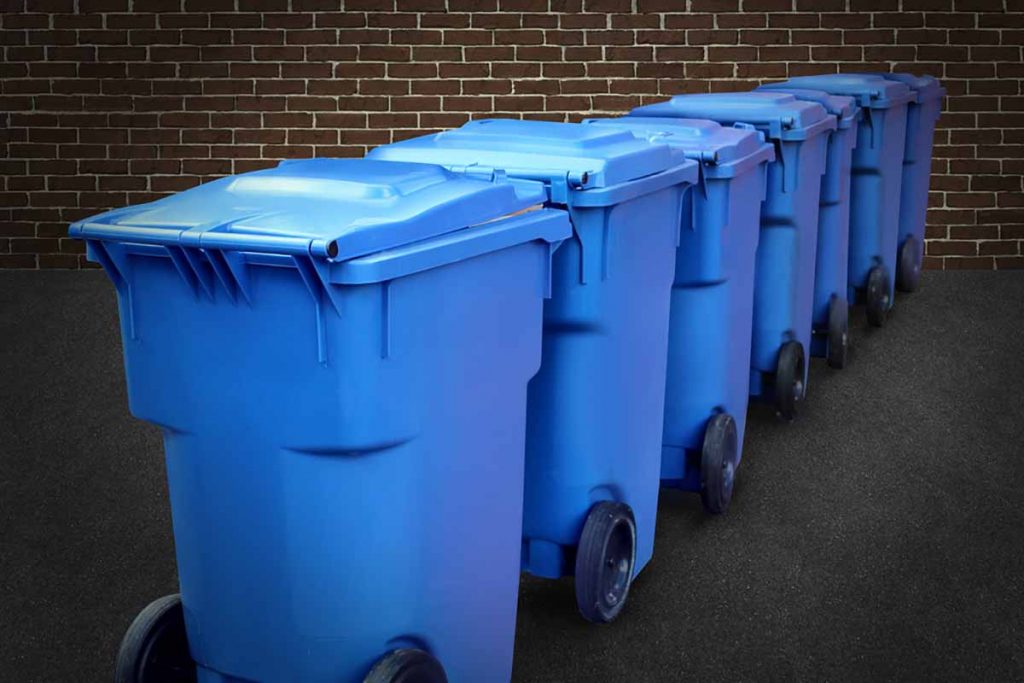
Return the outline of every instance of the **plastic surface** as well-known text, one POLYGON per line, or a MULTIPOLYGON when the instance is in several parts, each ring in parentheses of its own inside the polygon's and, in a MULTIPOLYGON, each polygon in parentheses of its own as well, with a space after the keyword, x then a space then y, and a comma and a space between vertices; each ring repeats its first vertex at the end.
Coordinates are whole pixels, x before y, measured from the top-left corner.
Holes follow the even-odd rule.
POLYGON ((621 131, 594 128, 573 124, 526 120, 487 119, 472 121, 458 128, 440 133, 410 139, 371 150, 367 158, 413 161, 439 164, 464 173, 489 175, 498 169, 511 177, 539 180, 546 182, 553 202, 608 206, 630 199, 628 191, 638 179, 659 177, 668 172, 677 174, 663 181, 662 186, 695 179, 696 165, 676 161, 666 146, 647 143, 621 131), (585 193, 576 190, 592 190, 585 193))
POLYGON ((838 95, 844 95, 854 97, 862 108, 879 109, 887 109, 905 104, 913 99, 913 94, 906 85, 883 78, 883 74, 869 74, 844 73, 840 74, 825 74, 797 77, 784 82, 771 83, 760 86, 759 90, 781 89, 787 91, 794 88, 816 90, 838 95))
POLYGON ((821 104, 837 121, 837 129, 830 134, 826 159, 826 169, 821 181, 812 321, 813 333, 809 354, 820 357, 828 356, 831 301, 835 295, 846 301, 848 282, 850 194, 853 149, 857 139, 857 127, 862 112, 853 97, 831 94, 821 91, 794 88, 783 91, 802 100, 821 104))
POLYGON ((664 484, 698 492, 701 487, 700 467, 706 426, 718 411, 724 411, 734 418, 739 446, 742 442, 749 395, 755 257, 759 238, 759 214, 766 187, 766 169, 775 152, 759 132, 748 128, 726 127, 714 122, 682 119, 628 117, 588 120, 588 125, 617 126, 644 137, 655 136, 686 157, 711 159, 718 152, 719 163, 703 162, 701 183, 687 194, 675 266, 675 277, 672 292, 661 473, 664 484))
POLYGON ((905 73, 883 74, 886 79, 895 80, 910 87, 916 96, 907 109, 906 139, 903 163, 900 203, 898 244, 902 246, 910 237, 917 241, 911 245, 915 249, 916 264, 919 268, 923 258, 923 253, 934 134, 936 124, 941 112, 945 90, 936 78, 929 76, 917 76, 905 73))
POLYGON ((157 243, 187 247, 309 255, 343 260, 437 236, 542 202, 544 197, 539 184, 519 182, 480 183, 452 174, 438 166, 422 164, 388 165, 356 159, 312 159, 282 164, 274 168, 220 179, 149 204, 110 212, 87 222, 153 229, 149 236, 136 229, 136 237, 157 243))
POLYGON ((588 511, 600 500, 627 503, 635 515, 637 534, 636 573, 643 569, 652 555, 658 490, 670 296, 680 227, 679 216, 686 187, 697 178, 697 164, 628 132, 595 126, 527 121, 469 123, 461 129, 409 140, 371 150, 370 157, 399 160, 433 161, 475 173, 501 169, 511 177, 546 178, 553 205, 569 209, 575 233, 554 255, 552 297, 545 305, 543 364, 529 389, 523 568, 540 576, 555 577, 574 574, 573 558, 588 511))
MULTIPOLYGON (((552 247, 537 221, 559 228, 559 240, 570 235, 565 213, 546 209, 505 217, 511 203, 480 212, 487 228, 504 227, 520 241, 380 282, 338 284, 330 268, 351 265, 374 254, 331 266, 322 256, 204 250, 190 253, 169 243, 151 244, 148 228, 119 225, 119 237, 89 238, 88 253, 105 267, 117 287, 131 412, 163 430, 180 583, 190 647, 202 681, 361 681, 379 657, 394 649, 419 648, 435 655, 453 680, 508 680, 511 670, 520 555, 527 383, 540 365, 542 317, 552 247), (196 287, 195 272, 212 281, 229 258, 236 281, 244 283, 249 297, 231 297, 228 287, 196 287)), ((459 213, 450 192, 440 185, 381 200, 378 218, 440 215, 439 202, 459 213)), ((206 191, 183 192, 173 204, 194 213, 230 214, 206 191)), ((493 196, 491 184, 435 171, 455 185, 466 203, 493 196)), ((471 227, 413 243, 422 253, 475 233, 471 227)), ((347 203, 336 201, 336 220, 344 225, 347 203)), ((354 162, 384 174, 387 164, 354 162)), ((352 215, 364 210, 363 199, 354 199, 352 215)), ((305 200, 287 208, 301 216, 305 200)))
POLYGON ((809 88, 856 98, 864 115, 858 126, 851 170, 850 213, 847 301, 864 304, 869 272, 877 265, 885 266, 892 291, 895 282, 896 258, 898 245, 902 163, 905 148, 906 108, 915 95, 906 85, 874 74, 827 74, 816 76, 798 77, 785 82, 763 85, 761 89, 809 88))
POLYGON ((722 123, 733 123, 740 122, 754 125, 765 132, 768 138, 786 140, 804 140, 815 136, 835 126, 823 109, 798 100, 792 96, 780 93, 754 91, 683 95, 677 95, 666 101, 635 108, 630 112, 630 116, 709 119, 722 123))
POLYGON ((853 123, 860 119, 861 113, 855 98, 846 96, 830 94, 824 91, 808 89, 796 88, 781 90, 777 88, 766 90, 770 92, 782 92, 792 95, 799 100, 807 102, 814 102, 821 105, 827 112, 837 118, 837 128, 842 129, 847 128, 853 123))
POLYGON ((728 124, 745 123, 754 126, 776 145, 776 160, 769 165, 766 197, 761 209, 761 231, 757 253, 750 387, 751 395, 770 399, 779 348, 793 338, 809 350, 811 337, 820 183, 825 169, 827 133, 837 128, 836 119, 818 104, 798 100, 788 93, 756 92, 679 95, 666 102, 635 108, 629 116, 675 116, 705 118, 728 124))
POLYGON ((587 118, 582 124, 625 129, 652 142, 666 144, 674 151, 686 158, 701 162, 701 174, 706 177, 734 177, 761 163, 774 157, 773 147, 764 143, 763 136, 747 128, 726 126, 710 120, 645 117, 587 118))

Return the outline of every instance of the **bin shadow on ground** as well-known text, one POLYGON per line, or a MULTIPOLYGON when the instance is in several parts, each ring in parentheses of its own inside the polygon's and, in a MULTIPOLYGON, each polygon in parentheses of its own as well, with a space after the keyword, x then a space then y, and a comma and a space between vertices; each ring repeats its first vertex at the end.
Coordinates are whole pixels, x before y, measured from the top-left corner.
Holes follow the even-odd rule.
MULTIPOLYGON (((1017 273, 926 273, 920 293, 900 297, 886 329, 867 331, 862 317, 854 321, 854 345, 848 369, 837 373, 814 361, 808 402, 795 424, 778 424, 769 409, 751 408, 746 449, 729 515, 708 519, 694 494, 662 494, 655 559, 634 584, 626 611, 613 625, 588 625, 576 616, 571 581, 522 580, 516 652, 515 681, 581 681, 806 679, 859 680, 884 678, 1018 680, 1024 678, 1024 405, 1024 277, 1017 273)), ((0 272, 0 679, 15 681, 107 681, 122 631, 144 603, 175 588, 173 549, 158 431, 128 416, 114 293, 101 273, 0 272)))

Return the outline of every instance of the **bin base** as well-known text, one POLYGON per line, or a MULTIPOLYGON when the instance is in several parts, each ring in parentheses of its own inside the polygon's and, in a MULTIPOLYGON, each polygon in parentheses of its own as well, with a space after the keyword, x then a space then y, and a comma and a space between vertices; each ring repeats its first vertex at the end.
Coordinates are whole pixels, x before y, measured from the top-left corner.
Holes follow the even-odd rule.
POLYGON ((661 486, 665 487, 695 492, 700 491, 700 476, 701 450, 676 446, 663 445, 662 454, 661 486))
POLYGON ((521 567, 523 571, 542 578, 555 579, 572 574, 575 550, 543 539, 524 539, 522 547, 521 567))

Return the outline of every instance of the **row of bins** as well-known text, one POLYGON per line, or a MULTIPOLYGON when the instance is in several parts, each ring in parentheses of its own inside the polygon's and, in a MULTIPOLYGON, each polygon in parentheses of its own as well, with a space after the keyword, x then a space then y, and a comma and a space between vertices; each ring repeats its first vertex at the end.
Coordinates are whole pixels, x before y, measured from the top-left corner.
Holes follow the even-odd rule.
POLYGON ((914 290, 920 270, 932 138, 944 91, 929 77, 848 74, 797 78, 746 93, 682 95, 614 117, 573 124, 488 119, 374 149, 363 160, 313 159, 217 180, 149 204, 114 210, 72 225, 117 290, 131 412, 163 430, 181 593, 152 602, 129 627, 116 662, 117 683, 169 681, 478 681, 510 678, 519 570, 549 578, 573 576, 578 610, 591 622, 611 622, 623 608, 633 579, 652 559, 659 486, 695 491, 710 514, 727 510, 741 454, 748 399, 770 402, 782 418, 793 419, 807 391, 808 353, 839 369, 847 363, 848 305, 865 303, 871 323, 881 325, 892 303, 893 286, 914 290))

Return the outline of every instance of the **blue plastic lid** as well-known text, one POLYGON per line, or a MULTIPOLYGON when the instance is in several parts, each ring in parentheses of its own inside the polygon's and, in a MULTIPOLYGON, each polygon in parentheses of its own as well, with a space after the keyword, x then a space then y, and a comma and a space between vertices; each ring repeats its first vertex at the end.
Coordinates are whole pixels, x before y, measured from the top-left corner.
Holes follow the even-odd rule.
POLYGON ((760 86, 759 90, 787 90, 793 88, 820 90, 831 94, 851 96, 856 98, 860 106, 876 109, 885 109, 905 103, 913 99, 913 92, 904 84, 882 78, 880 74, 823 74, 811 76, 796 77, 784 82, 771 83, 760 86))
POLYGON ((583 120, 583 124, 631 130, 633 134, 651 141, 664 143, 684 156, 705 163, 705 175, 712 177, 726 177, 735 175, 748 167, 774 158, 774 147, 765 142, 762 134, 754 129, 743 127, 727 127, 711 120, 658 117, 619 117, 615 118, 595 118, 583 120))
POLYGON ((339 261, 400 246, 486 222, 545 202, 546 192, 542 183, 499 178, 487 181, 449 172, 440 166, 355 159, 314 159, 283 163, 275 168, 223 178, 141 206, 112 211, 74 224, 69 233, 74 237, 138 241, 189 247, 311 255, 339 261))
MULTIPOLYGON (((576 124, 541 121, 489 119, 469 122, 457 129, 410 139, 376 148, 368 154, 369 158, 438 163, 458 172, 490 172, 497 168, 514 177, 545 181, 551 188, 553 201, 567 203, 569 193, 586 194, 678 168, 679 161, 669 148, 639 139, 627 131, 576 124)), ((696 178, 696 166, 692 164, 692 178, 696 178)))
POLYGON ((823 106, 827 112, 837 117, 839 128, 847 128, 861 115, 861 110, 854 98, 842 95, 835 95, 819 90, 795 88, 772 89, 773 92, 784 92, 792 95, 798 99, 804 101, 815 102, 823 106))
POLYGON ((927 75, 918 76, 910 73, 885 73, 880 75, 884 78, 902 83, 914 90, 916 94, 917 102, 922 103, 931 101, 943 97, 946 93, 939 80, 933 76, 927 75))
POLYGON ((769 138, 784 140, 803 140, 836 127, 835 120, 821 106, 814 103, 799 101, 790 94, 754 91, 704 94, 678 95, 667 101, 636 108, 630 112, 629 116, 656 117, 704 118, 723 123, 749 123, 764 131, 769 138))

